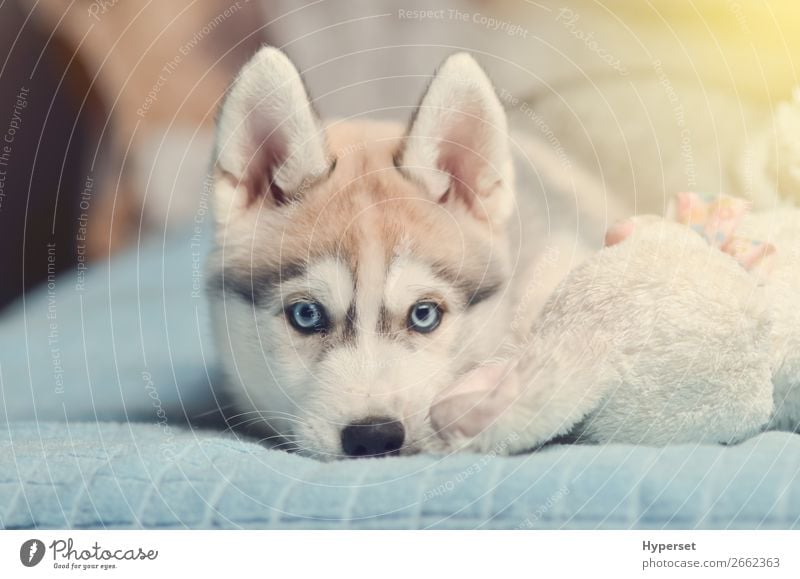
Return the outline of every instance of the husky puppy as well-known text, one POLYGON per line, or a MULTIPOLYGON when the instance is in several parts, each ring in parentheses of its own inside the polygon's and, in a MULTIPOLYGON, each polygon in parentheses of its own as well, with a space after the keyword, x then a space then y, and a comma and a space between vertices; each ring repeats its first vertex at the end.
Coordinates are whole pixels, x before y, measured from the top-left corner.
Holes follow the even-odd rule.
MULTIPOLYGON (((583 254, 585 245, 577 228, 579 209, 565 208, 575 195, 528 161, 525 195, 516 195, 512 149, 525 149, 509 137, 505 113, 487 76, 469 54, 459 53, 447 58, 434 77, 408 127, 384 122, 334 121, 324 125, 318 120, 297 70, 281 51, 266 46, 253 57, 233 83, 219 115, 214 161, 215 248, 210 257, 209 293, 217 347, 226 378, 224 387, 233 398, 240 421, 266 430, 282 445, 321 459, 404 454, 443 448, 429 417, 431 405, 464 373, 497 354, 501 344, 535 317, 537 305, 583 254), (556 218, 571 215, 557 226, 556 218)), ((606 223, 595 226, 598 244, 606 223)))

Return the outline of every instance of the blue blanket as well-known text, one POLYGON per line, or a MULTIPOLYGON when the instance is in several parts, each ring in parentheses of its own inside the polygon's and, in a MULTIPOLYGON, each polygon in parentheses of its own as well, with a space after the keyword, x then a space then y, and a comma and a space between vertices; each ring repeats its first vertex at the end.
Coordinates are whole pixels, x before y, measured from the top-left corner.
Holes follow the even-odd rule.
POLYGON ((0 323, 0 527, 215 528, 794 528, 800 517, 800 436, 771 432, 737 446, 676 446, 663 449, 627 446, 550 446, 534 454, 507 458, 471 455, 410 457, 325 464, 265 448, 213 428, 188 427, 218 405, 211 388, 216 376, 205 304, 197 292, 203 282, 199 264, 205 251, 195 231, 150 242, 104 265, 93 264, 84 278, 70 271, 4 313, 0 323))
POLYGON ((798 526, 800 511, 800 436, 772 432, 735 447, 677 446, 662 449, 630 446, 551 446, 535 454, 506 458, 471 455, 429 456, 320 463, 215 433, 165 429, 155 424, 47 424, 15 423, 0 430, 0 525, 11 528, 43 527, 172 528, 504 528, 790 528, 798 526))

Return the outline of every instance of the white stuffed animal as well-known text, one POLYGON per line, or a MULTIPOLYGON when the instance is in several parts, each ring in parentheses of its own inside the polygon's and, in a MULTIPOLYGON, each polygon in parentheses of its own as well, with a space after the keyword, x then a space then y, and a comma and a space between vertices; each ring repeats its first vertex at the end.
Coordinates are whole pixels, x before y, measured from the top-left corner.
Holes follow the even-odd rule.
POLYGON ((608 234, 608 246, 570 273, 550 298, 529 335, 504 362, 478 367, 431 407, 431 419, 450 448, 489 452, 516 452, 531 449, 564 435, 586 442, 619 442, 658 445, 687 442, 734 443, 767 429, 800 430, 800 210, 786 207, 769 212, 746 214, 743 202, 729 198, 708 199, 688 193, 677 200, 678 222, 644 215, 616 225, 608 234))

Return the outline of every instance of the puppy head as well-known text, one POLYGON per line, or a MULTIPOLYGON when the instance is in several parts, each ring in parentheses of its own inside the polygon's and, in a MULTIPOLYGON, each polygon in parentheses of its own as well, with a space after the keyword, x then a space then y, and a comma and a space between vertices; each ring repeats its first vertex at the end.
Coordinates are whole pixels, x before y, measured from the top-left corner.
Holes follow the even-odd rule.
POLYGON ((210 259, 212 281, 210 291, 217 342, 231 390, 237 401, 241 422, 268 427, 292 447, 319 458, 404 453, 438 446, 428 415, 432 400, 460 374, 492 353, 506 332, 508 314, 503 297, 510 268, 505 223, 513 208, 513 179, 504 112, 487 77, 471 57, 461 53, 447 59, 432 81, 407 130, 389 123, 335 122, 324 128, 315 114, 298 73, 284 53, 265 47, 246 65, 234 83, 219 117, 215 163, 216 248, 210 259))

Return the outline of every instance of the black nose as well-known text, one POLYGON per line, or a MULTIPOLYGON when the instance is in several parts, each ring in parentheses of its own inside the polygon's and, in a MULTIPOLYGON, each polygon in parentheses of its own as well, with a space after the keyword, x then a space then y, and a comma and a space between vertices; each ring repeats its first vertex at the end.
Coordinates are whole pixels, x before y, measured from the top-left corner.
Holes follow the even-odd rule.
POLYGON ((403 444, 405 436, 405 431, 401 422, 387 417, 370 417, 360 421, 353 422, 344 428, 341 433, 342 445, 345 454, 351 457, 361 457, 394 455, 398 453, 403 444))

